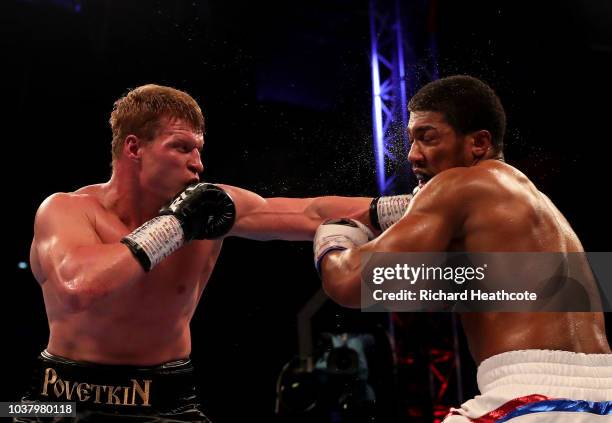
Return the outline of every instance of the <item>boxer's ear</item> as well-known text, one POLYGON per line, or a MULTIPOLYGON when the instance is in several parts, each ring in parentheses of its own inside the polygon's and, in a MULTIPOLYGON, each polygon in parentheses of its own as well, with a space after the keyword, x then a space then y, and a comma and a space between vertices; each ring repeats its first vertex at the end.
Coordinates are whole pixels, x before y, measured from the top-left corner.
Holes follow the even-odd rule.
POLYGON ((142 147, 142 142, 139 137, 138 137, 130 133, 125 139, 123 148, 123 152, 126 157, 131 160, 138 161, 140 160, 142 147))
POLYGON ((493 149, 491 133, 487 130, 481 130, 473 132, 468 136, 470 137, 472 154, 474 159, 478 160, 483 159, 487 152, 493 149))

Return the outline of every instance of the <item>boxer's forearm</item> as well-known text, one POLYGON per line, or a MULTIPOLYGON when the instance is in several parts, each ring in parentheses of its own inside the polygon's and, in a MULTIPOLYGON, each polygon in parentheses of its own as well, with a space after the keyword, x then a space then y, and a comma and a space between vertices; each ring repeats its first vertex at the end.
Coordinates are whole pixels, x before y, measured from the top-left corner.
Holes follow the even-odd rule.
POLYGON ((332 218, 351 217, 370 225, 368 212, 371 198, 330 196, 313 198, 263 198, 252 192, 229 186, 223 186, 232 196, 236 204, 237 215, 235 224, 228 235, 260 240, 300 240, 311 241, 317 228, 324 220, 332 218))
POLYGON ((360 285, 361 281, 360 270, 360 254, 357 248, 341 251, 337 251, 326 254, 321 263, 321 276, 324 290, 333 300, 344 307, 357 308, 361 307, 361 291, 360 285))
POLYGON ((369 208, 373 198, 359 197, 324 196, 320 197, 304 199, 306 206, 303 212, 304 220, 300 222, 301 240, 312 240, 317 229, 320 224, 327 220, 337 218, 349 218, 357 220, 370 227, 369 208))
POLYGON ((306 213, 311 217, 311 222, 314 226, 313 231, 313 236, 319 224, 328 219, 335 218, 348 218, 357 220, 366 225, 371 226, 369 215, 369 208, 373 198, 363 197, 352 197, 327 196, 308 199, 310 203, 306 213))

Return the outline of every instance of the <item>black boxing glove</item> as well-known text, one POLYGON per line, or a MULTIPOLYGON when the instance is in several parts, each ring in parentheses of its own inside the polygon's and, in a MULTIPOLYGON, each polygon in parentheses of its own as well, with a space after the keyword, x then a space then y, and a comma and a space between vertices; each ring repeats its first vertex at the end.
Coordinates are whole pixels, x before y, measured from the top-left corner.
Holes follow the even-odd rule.
POLYGON ((176 196, 171 203, 160 210, 160 215, 174 215, 179 221, 183 229, 185 240, 189 241, 193 239, 213 239, 225 235, 231 228, 234 222, 236 213, 234 203, 230 196, 222 189, 215 185, 207 183, 199 183, 190 186, 176 196))
POLYGON ((222 189, 214 185, 206 183, 199 183, 188 187, 176 196, 170 204, 160 210, 160 215, 146 222, 121 240, 131 251, 147 272, 186 242, 195 239, 210 239, 217 238, 227 233, 231 228, 235 219, 235 205, 230 196, 222 189))

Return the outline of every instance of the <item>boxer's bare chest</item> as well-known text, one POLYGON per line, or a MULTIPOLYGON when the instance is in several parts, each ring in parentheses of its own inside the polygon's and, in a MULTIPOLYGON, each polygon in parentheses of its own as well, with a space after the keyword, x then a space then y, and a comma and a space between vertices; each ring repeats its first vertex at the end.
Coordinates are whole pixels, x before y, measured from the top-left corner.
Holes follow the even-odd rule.
MULTIPOLYGON (((41 283, 50 325, 49 350, 58 355, 79 360, 106 363, 152 364, 188 356, 190 349, 190 338, 189 323, 216 262, 222 245, 222 241, 194 241, 183 246, 138 280, 133 281, 94 302, 87 309, 77 313, 67 312, 57 298, 54 284, 41 283)), ((75 206, 86 215, 88 223, 100 244, 116 244, 135 228, 127 225, 111 210, 102 206, 98 189, 91 188, 78 193, 86 195, 75 199, 75 206)))
MULTIPOLYGON (((141 280, 114 298, 109 298, 107 303, 103 305, 106 310, 122 311, 131 314, 138 310, 146 309, 149 316, 160 313, 165 316, 178 314, 191 316, 213 269, 219 254, 221 246, 221 241, 192 241, 179 249, 146 274, 141 280)), ((94 228, 102 243, 117 243, 131 231, 116 215, 103 209, 94 210, 94 228)))

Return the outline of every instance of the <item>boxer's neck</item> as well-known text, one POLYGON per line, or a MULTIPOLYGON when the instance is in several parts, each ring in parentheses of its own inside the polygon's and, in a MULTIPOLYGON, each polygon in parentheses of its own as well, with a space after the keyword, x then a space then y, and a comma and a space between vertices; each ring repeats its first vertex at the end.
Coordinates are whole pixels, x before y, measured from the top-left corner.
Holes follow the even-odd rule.
POLYGON ((156 216, 159 210, 168 200, 161 197, 152 191, 147 189, 141 185, 138 175, 133 175, 131 171, 119 165, 114 168, 110 181, 103 185, 103 203, 104 207, 113 212, 127 227, 132 229, 138 226, 156 216))

